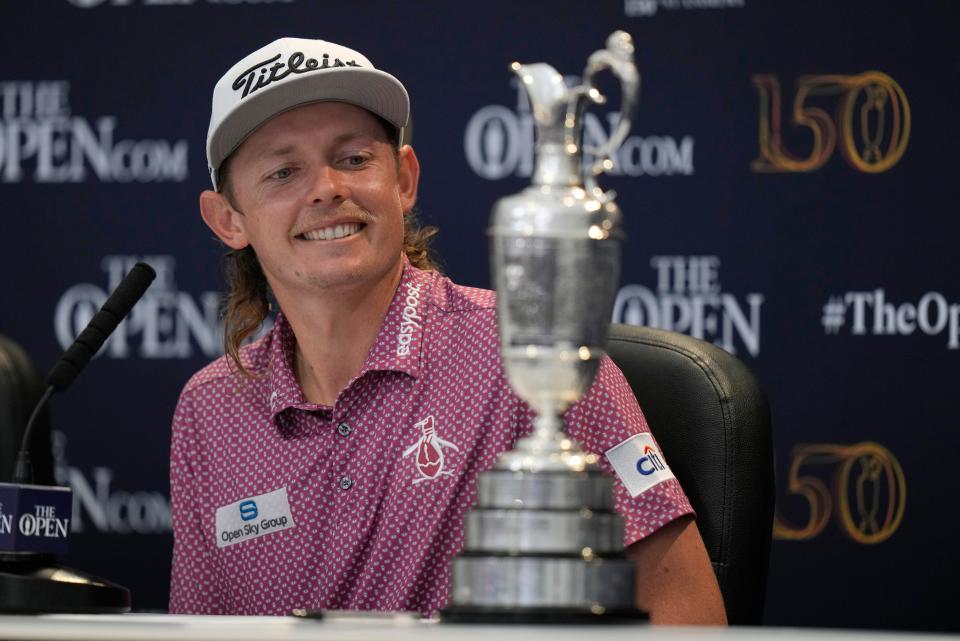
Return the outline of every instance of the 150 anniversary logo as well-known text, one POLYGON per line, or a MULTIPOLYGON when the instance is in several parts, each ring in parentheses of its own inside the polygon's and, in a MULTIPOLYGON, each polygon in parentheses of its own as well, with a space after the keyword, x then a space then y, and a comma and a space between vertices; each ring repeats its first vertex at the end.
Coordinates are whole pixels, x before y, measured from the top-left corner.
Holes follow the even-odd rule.
POLYGON ((851 445, 823 443, 799 445, 794 448, 788 476, 788 500, 780 501, 773 532, 775 540, 809 540, 823 533, 832 515, 842 532, 860 544, 876 544, 889 539, 898 528, 903 518, 906 504, 906 481, 900 463, 888 449, 875 442, 863 442, 851 445), (806 512, 806 521, 788 522, 779 512, 787 508, 797 512, 806 512), (804 507, 797 507, 797 499, 804 507))
POLYGON ((824 166, 838 149, 845 161, 855 170, 866 173, 888 172, 904 156, 910 136, 911 116, 909 103, 903 89, 893 78, 879 71, 869 71, 855 75, 828 74, 803 76, 797 79, 789 120, 791 128, 803 133, 793 134, 796 147, 810 147, 806 155, 789 150, 782 122, 781 89, 778 77, 769 73, 752 76, 752 82, 759 95, 759 155, 751 164, 754 172, 813 172, 824 166), (832 103, 835 109, 832 115, 827 111, 832 103))

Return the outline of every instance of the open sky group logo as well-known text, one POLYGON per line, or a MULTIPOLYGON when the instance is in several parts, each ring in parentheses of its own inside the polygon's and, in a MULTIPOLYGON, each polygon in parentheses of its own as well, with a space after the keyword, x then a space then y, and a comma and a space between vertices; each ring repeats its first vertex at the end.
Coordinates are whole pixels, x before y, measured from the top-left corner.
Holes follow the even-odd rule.
POLYGON ((216 509, 215 518, 216 545, 221 548, 257 538, 273 533, 292 528, 296 525, 291 512, 286 487, 282 487, 270 492, 243 499, 216 509))

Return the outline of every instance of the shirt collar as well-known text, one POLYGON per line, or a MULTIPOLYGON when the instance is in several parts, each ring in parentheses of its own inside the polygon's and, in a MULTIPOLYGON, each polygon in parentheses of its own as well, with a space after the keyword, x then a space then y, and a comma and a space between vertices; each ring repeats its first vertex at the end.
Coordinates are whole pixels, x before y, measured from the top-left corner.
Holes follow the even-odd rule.
POLYGON ((377 337, 359 374, 374 370, 403 372, 415 378, 419 377, 422 357, 423 336, 435 307, 431 303, 436 272, 428 272, 417 269, 404 256, 404 268, 400 283, 389 306, 377 337))
MULTIPOLYGON (((421 370, 423 335, 435 307, 431 302, 437 273, 416 269, 405 256, 402 276, 373 345, 357 377, 361 377, 369 371, 397 371, 418 378, 421 370)), ((296 346, 296 336, 282 312, 278 312, 272 332, 270 351, 270 391, 269 405, 272 419, 289 407, 313 410, 319 407, 306 401, 293 369, 296 346)))
POLYGON ((293 369, 296 341, 292 328, 282 312, 278 312, 274 324, 270 349, 270 393, 269 404, 271 418, 275 418, 279 413, 288 408, 306 405, 302 389, 296 379, 293 369))

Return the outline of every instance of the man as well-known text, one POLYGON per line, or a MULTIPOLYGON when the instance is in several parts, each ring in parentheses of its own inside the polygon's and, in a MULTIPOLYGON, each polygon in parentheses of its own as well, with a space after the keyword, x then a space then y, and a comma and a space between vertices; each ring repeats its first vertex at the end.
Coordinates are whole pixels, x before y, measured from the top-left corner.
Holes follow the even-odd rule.
MULTIPOLYGON (((200 196, 202 219, 231 250, 226 355, 197 373, 184 388, 174 419, 170 472, 175 541, 170 612, 258 614, 288 614, 294 607, 436 611, 448 601, 450 562, 463 546, 463 518, 475 498, 476 476, 531 429, 531 411, 510 391, 499 360, 493 293, 454 285, 435 271, 409 216, 416 199, 420 168, 412 147, 398 144, 410 111, 404 86, 356 52, 329 42, 284 38, 240 60, 216 85, 207 148, 214 190, 200 196), (280 307, 273 330, 250 346, 238 347, 267 316, 269 290, 280 307)), ((671 473, 664 480, 633 498, 615 477, 616 505, 625 520, 627 550, 637 567, 637 604, 656 622, 723 623, 723 604, 687 500, 671 473)), ((623 377, 607 358, 590 393, 566 414, 569 434, 600 454, 648 428, 623 377)))

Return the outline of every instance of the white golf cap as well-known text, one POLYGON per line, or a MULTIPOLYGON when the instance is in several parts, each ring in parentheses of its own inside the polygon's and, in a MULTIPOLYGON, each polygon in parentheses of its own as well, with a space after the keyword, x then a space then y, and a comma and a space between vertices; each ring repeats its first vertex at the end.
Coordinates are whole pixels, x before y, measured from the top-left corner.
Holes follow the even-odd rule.
POLYGON ((393 76, 375 68, 367 58, 354 50, 321 40, 282 38, 248 55, 235 64, 217 83, 214 90, 211 118, 207 138, 207 161, 214 189, 218 188, 217 179, 220 165, 253 131, 276 115, 305 104, 323 101, 339 101, 359 106, 381 117, 401 131, 407 125, 409 114, 409 97, 403 85, 393 76))

